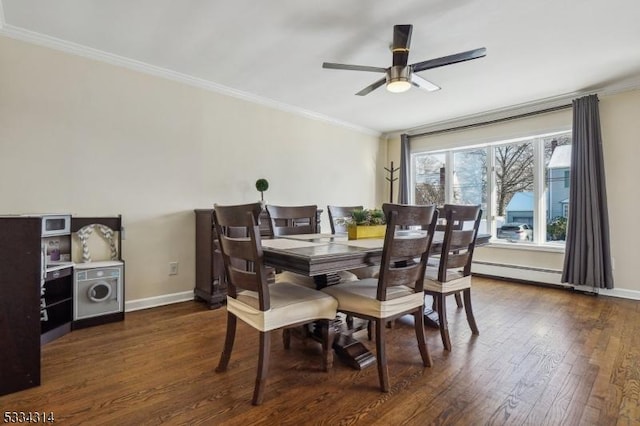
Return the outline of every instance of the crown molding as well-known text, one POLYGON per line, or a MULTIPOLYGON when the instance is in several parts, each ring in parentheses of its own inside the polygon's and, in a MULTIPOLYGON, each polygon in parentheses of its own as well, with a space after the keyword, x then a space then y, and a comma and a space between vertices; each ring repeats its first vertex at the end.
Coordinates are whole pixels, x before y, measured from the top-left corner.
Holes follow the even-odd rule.
POLYGON ((357 132, 379 137, 381 136, 381 132, 346 122, 321 114, 270 99, 251 94, 203 79, 191 76, 136 60, 113 54, 89 47, 28 30, 8 24, 4 20, 1 0, 0 1, 0 35, 75 55, 121 67, 185 84, 195 87, 240 99, 274 109, 353 130, 357 132))

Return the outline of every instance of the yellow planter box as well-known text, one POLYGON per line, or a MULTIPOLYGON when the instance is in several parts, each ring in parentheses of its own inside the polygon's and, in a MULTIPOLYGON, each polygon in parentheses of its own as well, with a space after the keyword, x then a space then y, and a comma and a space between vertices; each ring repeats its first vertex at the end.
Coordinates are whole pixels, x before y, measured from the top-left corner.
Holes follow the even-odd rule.
POLYGON ((384 238, 386 229, 386 225, 379 225, 363 226, 349 225, 348 228, 348 239, 353 240, 371 238, 384 238))

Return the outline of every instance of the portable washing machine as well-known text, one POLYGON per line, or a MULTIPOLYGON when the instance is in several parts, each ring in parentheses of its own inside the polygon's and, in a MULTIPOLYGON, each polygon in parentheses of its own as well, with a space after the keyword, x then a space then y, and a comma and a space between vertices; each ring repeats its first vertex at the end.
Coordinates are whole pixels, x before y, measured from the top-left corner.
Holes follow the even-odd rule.
POLYGON ((123 261, 100 261, 98 262, 77 263, 74 268, 74 320, 78 320, 116 313, 123 312, 124 303, 123 286, 123 261))

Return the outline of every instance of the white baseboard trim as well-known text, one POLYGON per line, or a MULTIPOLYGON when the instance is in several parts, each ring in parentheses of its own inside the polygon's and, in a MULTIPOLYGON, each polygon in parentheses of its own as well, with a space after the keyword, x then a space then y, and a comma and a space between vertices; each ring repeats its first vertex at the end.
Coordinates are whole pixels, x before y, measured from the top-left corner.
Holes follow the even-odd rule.
POLYGON ((599 289, 599 294, 603 295, 634 300, 640 300, 640 291, 635 290, 623 289, 619 289, 616 288, 612 289, 599 289))
MULTIPOLYGON (((472 269, 472 273, 494 277, 518 280, 527 282, 557 285, 562 287, 569 288, 573 287, 561 282, 561 271, 549 269, 525 267, 517 265, 499 264, 484 262, 473 262, 472 269)), ((192 290, 182 292, 134 300, 125 302, 125 312, 129 312, 187 301, 194 300, 194 294, 192 290)), ((599 289, 598 294, 605 296, 615 297, 634 300, 640 300, 640 291, 618 288, 612 289, 599 289)), ((579 286, 575 290, 582 290, 579 286)), ((585 288, 586 292, 591 288, 585 288)))
MULTIPOLYGON (((573 286, 561 282, 562 271, 558 270, 539 268, 535 268, 517 265, 491 263, 478 261, 472 263, 472 273, 480 274, 493 277, 511 279, 529 282, 556 285, 567 288, 574 288, 579 291, 591 291, 591 287, 573 286)), ((621 288, 616 288, 612 289, 598 289, 597 293, 600 295, 635 300, 640 300, 640 291, 621 288)))
POLYGON ((130 312, 145 309, 187 301, 194 300, 194 295, 193 290, 146 298, 133 300, 125 302, 125 312, 130 312))

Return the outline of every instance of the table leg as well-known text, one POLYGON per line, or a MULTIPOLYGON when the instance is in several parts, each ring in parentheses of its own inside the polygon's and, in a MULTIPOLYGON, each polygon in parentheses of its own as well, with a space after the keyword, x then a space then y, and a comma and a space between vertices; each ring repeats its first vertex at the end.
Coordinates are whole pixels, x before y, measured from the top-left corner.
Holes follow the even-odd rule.
POLYGON ((376 357, 359 341, 348 334, 343 334, 341 333, 336 336, 333 347, 337 356, 340 360, 354 369, 361 370, 371 365, 376 365, 376 357))
MULTIPOLYGON (((335 330, 335 339, 333 345, 336 354, 341 361, 355 369, 360 370, 376 363, 376 358, 363 344, 351 335, 355 332, 366 328, 366 323, 353 326, 348 326, 342 313, 331 323, 335 330)), ((340 277, 336 274, 327 274, 325 275, 315 276, 314 280, 318 289, 337 284, 340 282, 340 277)))

